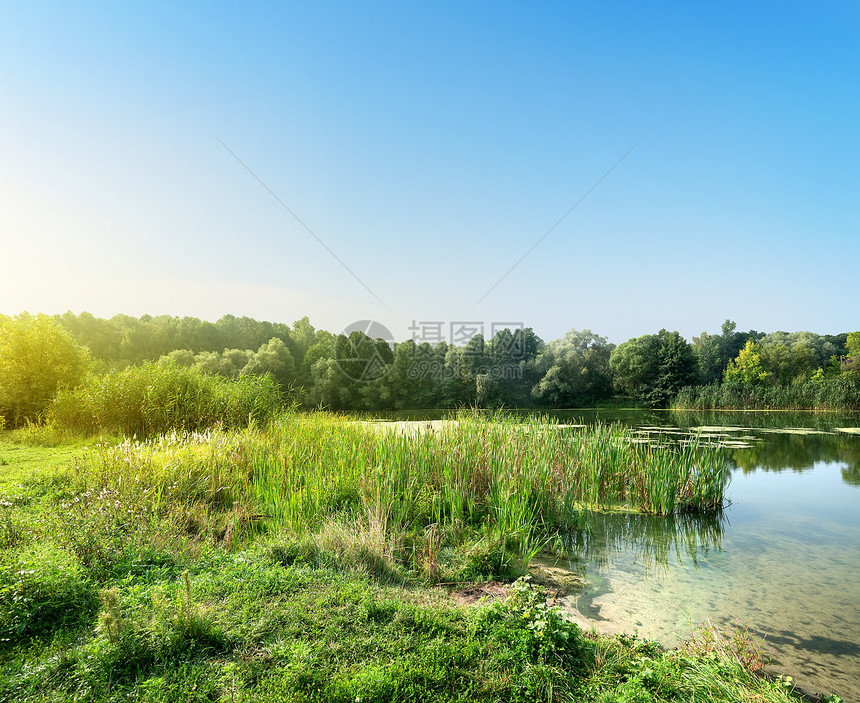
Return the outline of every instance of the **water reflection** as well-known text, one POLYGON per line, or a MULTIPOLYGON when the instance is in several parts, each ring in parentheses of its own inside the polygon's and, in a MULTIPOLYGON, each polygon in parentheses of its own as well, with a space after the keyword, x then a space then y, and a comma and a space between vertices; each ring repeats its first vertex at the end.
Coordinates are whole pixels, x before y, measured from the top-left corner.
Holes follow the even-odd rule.
POLYGON ((683 429, 707 425, 754 429, 779 429, 788 427, 831 432, 837 427, 856 426, 859 418, 856 414, 795 412, 773 411, 679 411, 667 411, 667 421, 683 429))
POLYGON ((632 559, 649 574, 660 573, 674 563, 699 568, 707 566, 709 554, 721 551, 722 540, 727 519, 723 510, 707 514, 683 513, 662 517, 633 513, 587 513, 584 517, 584 529, 569 533, 566 546, 570 553, 578 554, 599 570, 609 570, 622 556, 625 561, 632 559))
POLYGON ((787 432, 782 433, 762 432, 749 448, 728 448, 729 456, 737 466, 747 473, 759 469, 767 471, 782 471, 788 469, 801 472, 811 470, 816 462, 840 462, 847 465, 849 471, 857 472, 860 468, 860 443, 857 438, 846 434, 814 434, 787 432))
POLYGON ((860 462, 859 462, 841 469, 842 480, 847 484, 854 486, 860 486, 860 462))
MULTIPOLYGON (((679 429, 666 428, 665 433, 670 436, 676 435, 679 430, 691 434, 700 434, 703 438, 720 443, 733 463, 746 474, 760 470, 778 472, 787 470, 802 472, 811 470, 817 462, 841 463, 847 465, 842 470, 843 480, 847 485, 860 486, 860 443, 857 436, 836 430, 850 422, 856 422, 856 418, 847 418, 836 415, 824 415, 785 413, 678 412, 673 410, 670 414, 679 429)), ((648 432, 651 436, 660 428, 648 427, 648 432)))

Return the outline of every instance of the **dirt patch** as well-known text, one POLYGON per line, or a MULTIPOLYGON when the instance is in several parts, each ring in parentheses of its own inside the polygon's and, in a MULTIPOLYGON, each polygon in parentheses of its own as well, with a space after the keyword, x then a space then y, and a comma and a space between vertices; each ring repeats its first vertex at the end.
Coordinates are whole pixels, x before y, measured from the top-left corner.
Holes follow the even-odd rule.
POLYGON ((508 593, 509 585, 498 581, 490 581, 492 582, 470 584, 452 591, 450 594, 451 599, 460 604, 471 606, 483 600, 485 602, 492 602, 507 599, 508 593))

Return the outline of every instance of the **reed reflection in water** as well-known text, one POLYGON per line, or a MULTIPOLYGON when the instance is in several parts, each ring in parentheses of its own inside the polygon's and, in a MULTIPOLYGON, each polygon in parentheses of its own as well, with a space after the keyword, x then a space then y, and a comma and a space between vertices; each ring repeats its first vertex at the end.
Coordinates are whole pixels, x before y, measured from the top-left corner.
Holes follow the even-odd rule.
POLYGON ((705 513, 681 512, 662 517, 656 517, 632 512, 606 513, 590 512, 583 514, 580 524, 583 529, 572 531, 565 536, 565 547, 568 553, 577 555, 599 571, 607 571, 622 557, 628 562, 633 555, 633 562, 644 568, 646 575, 665 571, 672 564, 697 568, 706 563, 710 554, 722 551, 722 540, 727 519, 723 510, 705 513))

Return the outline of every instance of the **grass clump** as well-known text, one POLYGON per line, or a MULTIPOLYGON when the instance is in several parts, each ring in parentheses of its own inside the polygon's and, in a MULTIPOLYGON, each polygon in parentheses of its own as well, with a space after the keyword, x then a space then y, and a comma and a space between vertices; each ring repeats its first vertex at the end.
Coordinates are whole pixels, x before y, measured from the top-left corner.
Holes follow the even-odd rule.
POLYGON ((620 427, 561 428, 539 417, 518 423, 507 417, 465 414, 439 431, 405 432, 325 414, 286 414, 265 434, 248 435, 241 449, 248 471, 249 489, 260 510, 281 531, 317 541, 317 545, 343 555, 347 561, 367 563, 378 574, 391 564, 446 581, 469 577, 517 576, 535 553, 555 542, 555 535, 575 525, 585 511, 620 505, 662 516, 681 510, 710 511, 720 508, 729 473, 723 453, 698 441, 672 446, 636 443, 629 431, 620 427))

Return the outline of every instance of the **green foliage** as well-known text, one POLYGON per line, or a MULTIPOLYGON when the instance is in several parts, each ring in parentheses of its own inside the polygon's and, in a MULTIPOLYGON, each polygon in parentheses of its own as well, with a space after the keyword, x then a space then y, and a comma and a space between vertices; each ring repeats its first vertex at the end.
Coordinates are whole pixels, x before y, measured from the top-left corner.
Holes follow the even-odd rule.
POLYGON ((562 339, 549 343, 541 354, 538 364, 543 374, 532 390, 532 395, 552 407, 580 407, 591 404, 611 395, 610 356, 613 346, 607 343, 606 338, 595 335, 589 330, 569 330, 562 339))
POLYGON ((693 338, 693 350, 696 357, 699 373, 699 382, 706 384, 717 381, 722 378, 724 371, 721 352, 722 342, 720 335, 713 335, 703 330, 700 336, 693 338))
POLYGON ((255 354, 248 359, 247 363, 240 371, 241 376, 270 374, 283 390, 288 390, 296 381, 296 370, 293 358, 286 344, 280 338, 273 338, 261 346, 255 354))
POLYGON ((756 384, 765 383, 772 378, 770 374, 765 368, 762 358, 761 348, 759 344, 749 340, 736 358, 730 362, 725 372, 725 381, 729 383, 735 382, 747 384, 756 384))
POLYGON ((271 417, 281 405, 280 392, 270 376, 249 376, 233 381, 221 377, 208 375, 192 367, 183 367, 173 363, 149 363, 99 376, 92 376, 79 388, 61 391, 49 412, 59 428, 87 434, 105 433, 144 437, 176 430, 194 431, 218 424, 228 427, 240 427, 251 421, 263 421, 271 417))
POLYGON ((0 649, 36 637, 48 637, 56 630, 64 628, 74 628, 88 621, 94 612, 96 604, 96 592, 87 581, 83 570, 74 558, 64 551, 49 544, 41 546, 28 548, 11 558, 0 567, 0 649))
POLYGON ((842 375, 851 380, 860 380, 860 330, 847 335, 845 347, 846 355, 841 368, 842 375))
MULTIPOLYGON (((616 348, 592 332, 571 330, 565 337, 545 345, 531 328, 501 329, 489 341, 477 334, 463 348, 441 341, 434 346, 409 340, 393 345, 355 332, 349 338, 314 328, 306 317, 289 326, 228 315, 213 324, 190 317, 116 315, 109 320, 69 312, 53 319, 92 352, 94 372, 118 371, 141 362, 161 358, 227 378, 268 373, 304 407, 340 410, 385 410, 477 407, 491 408, 580 407, 604 403, 613 388, 640 405, 664 407, 687 385, 718 383, 728 372, 728 380, 749 383, 777 381, 783 385, 838 377, 860 378, 860 345, 856 334, 819 335, 809 332, 738 332, 735 323, 726 319, 719 334, 703 333, 689 344, 676 333, 664 331, 631 339, 616 348), (758 367, 752 357, 737 368, 737 358, 747 342, 758 344, 758 367)), ((22 414, 17 421, 7 410, 6 426, 21 423, 22 414)))
POLYGON ((671 333, 664 329, 656 335, 645 335, 629 340, 615 348, 611 353, 610 366, 613 376, 613 381, 617 388, 649 406, 665 406, 684 387, 694 383, 696 376, 696 359, 692 348, 676 331, 671 333))
POLYGON ((558 666, 570 674, 584 671, 586 652, 592 648, 587 645, 578 626, 563 617, 558 607, 548 605, 545 589, 529 584, 530 577, 522 577, 511 586, 508 598, 480 612, 477 618, 479 634, 501 639, 511 651, 515 673, 536 664, 558 666))
POLYGON ((613 376, 613 382, 618 389, 636 398, 643 398, 647 396, 651 384, 657 373, 657 362, 659 351, 659 341, 655 335, 644 335, 629 340, 619 345, 612 351, 610 359, 610 366, 613 376))
POLYGON ((73 386, 81 380, 86 370, 89 358, 86 350, 74 341, 71 335, 50 317, 40 314, 35 316, 24 313, 13 318, 0 315, 0 415, 5 415, 10 425, 17 426, 26 421, 35 421, 46 408, 59 388, 73 386))

